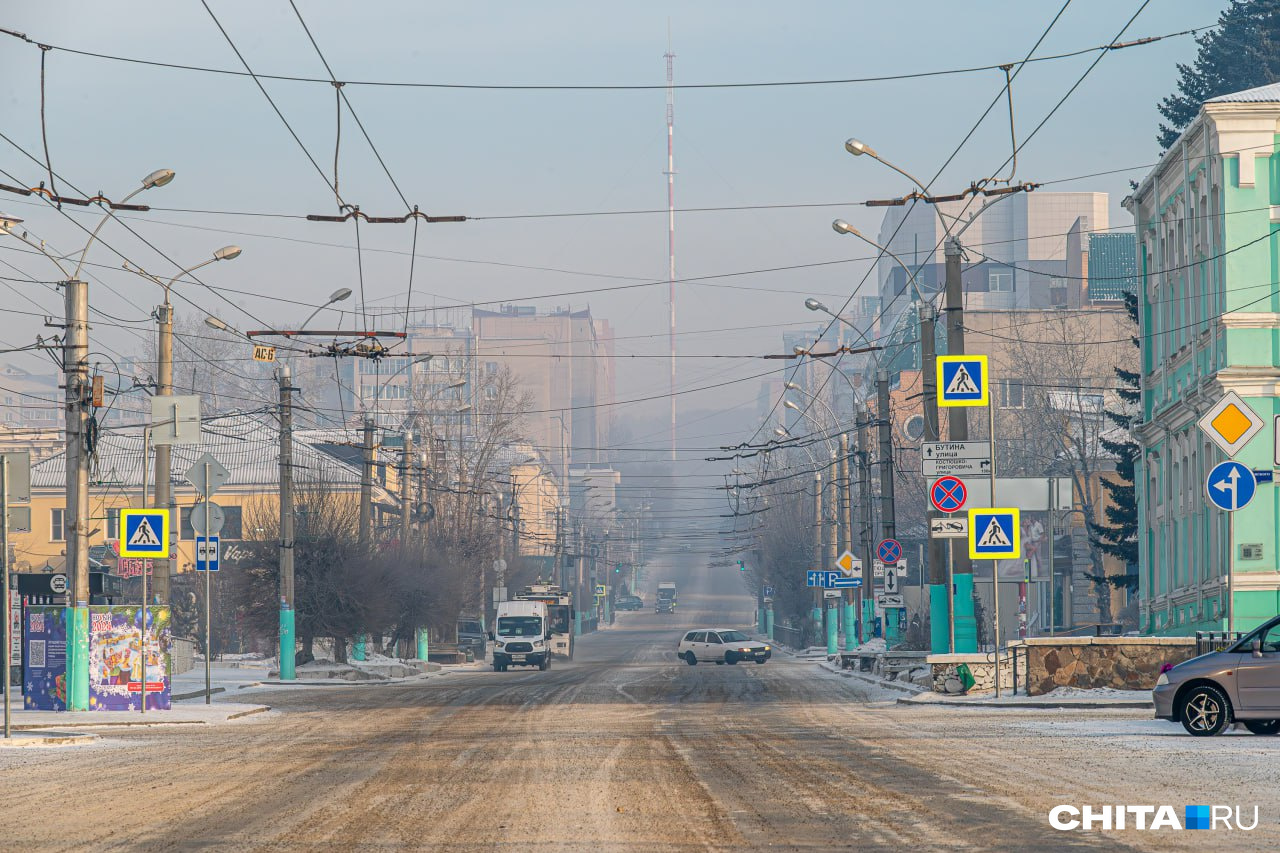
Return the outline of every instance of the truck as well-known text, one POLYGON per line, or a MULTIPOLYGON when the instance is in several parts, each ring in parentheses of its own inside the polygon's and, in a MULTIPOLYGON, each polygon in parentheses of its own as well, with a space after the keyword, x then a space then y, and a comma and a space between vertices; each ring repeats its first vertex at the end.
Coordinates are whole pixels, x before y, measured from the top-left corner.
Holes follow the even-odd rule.
POLYGON ((526 601, 539 601, 546 604, 547 618, 550 625, 551 643, 551 651, 554 656, 569 660, 573 660, 574 646, 574 617, 572 593, 552 584, 537 583, 526 586, 516 599, 526 601))
POLYGON ((658 583, 656 599, 655 600, 655 613, 674 613, 676 608, 677 601, 676 586, 675 582, 671 581, 663 581, 658 583))
POLYGON ((551 635, 546 602, 516 599, 499 603, 493 631, 488 636, 493 643, 492 670, 503 673, 509 666, 535 666, 544 671, 550 668, 551 660, 551 635))

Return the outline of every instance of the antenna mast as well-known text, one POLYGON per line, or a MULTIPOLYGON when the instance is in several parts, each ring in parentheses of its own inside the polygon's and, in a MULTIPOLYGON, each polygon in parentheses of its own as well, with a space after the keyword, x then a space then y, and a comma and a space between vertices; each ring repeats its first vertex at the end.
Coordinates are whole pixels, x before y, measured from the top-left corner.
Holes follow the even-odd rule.
POLYGON ((676 337, 675 274, 674 157, 673 149, 674 105, 674 54, 671 47, 671 29, 669 20, 668 27, 668 50, 665 55, 667 80, 666 117, 668 136, 668 161, 665 173, 667 177, 669 224, 669 373, 670 410, 669 443, 670 462, 674 463, 676 456, 676 337))

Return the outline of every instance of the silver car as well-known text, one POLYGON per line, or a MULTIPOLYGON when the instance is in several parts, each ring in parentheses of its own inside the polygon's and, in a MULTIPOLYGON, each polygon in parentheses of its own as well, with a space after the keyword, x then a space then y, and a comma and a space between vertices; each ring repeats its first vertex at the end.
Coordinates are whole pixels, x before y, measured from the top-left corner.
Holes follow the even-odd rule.
POLYGON ((1276 617, 1229 647, 1181 663, 1161 674, 1153 691, 1156 718, 1180 722, 1192 736, 1210 736, 1218 734, 1234 721, 1239 721, 1253 734, 1274 735, 1280 732, 1280 617, 1276 617))

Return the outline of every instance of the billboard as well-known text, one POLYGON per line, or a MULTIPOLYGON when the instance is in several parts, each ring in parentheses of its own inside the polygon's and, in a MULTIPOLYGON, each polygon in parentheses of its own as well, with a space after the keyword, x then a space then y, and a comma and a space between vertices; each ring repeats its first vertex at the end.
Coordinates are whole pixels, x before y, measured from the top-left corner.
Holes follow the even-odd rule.
POLYGON ((168 607, 154 606, 147 608, 146 643, 145 656, 140 650, 143 609, 139 606, 116 606, 90 606, 89 671, 89 710, 138 710, 145 682, 146 709, 167 710, 171 708, 171 613, 168 607))
POLYGON ((23 644, 24 686, 24 707, 33 710, 65 711, 67 699, 67 608, 60 606, 28 606, 25 613, 26 632, 23 644))

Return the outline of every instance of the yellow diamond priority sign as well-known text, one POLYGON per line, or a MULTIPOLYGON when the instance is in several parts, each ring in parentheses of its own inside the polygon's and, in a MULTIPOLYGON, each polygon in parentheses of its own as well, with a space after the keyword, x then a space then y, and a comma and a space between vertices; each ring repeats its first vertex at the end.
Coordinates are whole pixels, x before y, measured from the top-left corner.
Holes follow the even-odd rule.
POLYGON ((1198 426, 1230 459, 1238 454, 1262 428, 1265 422, 1233 391, 1229 391, 1198 420, 1198 426))
POLYGON ((860 566, 859 562, 850 551, 845 550, 836 561, 836 565, 846 577, 852 576, 860 566))

